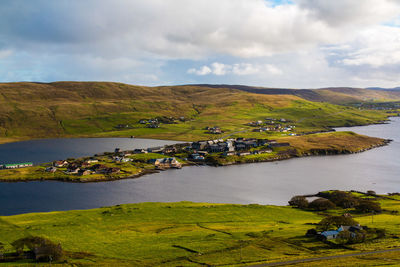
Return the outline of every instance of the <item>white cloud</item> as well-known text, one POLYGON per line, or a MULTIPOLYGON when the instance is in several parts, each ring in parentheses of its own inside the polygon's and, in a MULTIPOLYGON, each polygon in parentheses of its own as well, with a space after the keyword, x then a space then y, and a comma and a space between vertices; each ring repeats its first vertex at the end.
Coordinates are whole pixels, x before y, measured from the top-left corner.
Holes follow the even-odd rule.
POLYGON ((212 72, 210 68, 207 66, 203 66, 199 69, 192 68, 187 71, 190 74, 194 74, 204 76, 202 75, 206 75, 212 72))
POLYGON ((338 62, 348 66, 355 66, 368 65, 372 67, 377 68, 389 65, 400 64, 400 28, 396 27, 382 26, 376 26, 361 32, 353 42, 344 50, 343 59, 338 62))
POLYGON ((242 63, 238 63, 231 65, 217 62, 213 62, 210 67, 208 66, 203 66, 198 69, 192 68, 187 71, 190 74, 203 75, 212 74, 217 76, 221 76, 229 74, 240 75, 249 75, 262 74, 279 75, 283 73, 280 69, 273 65, 269 64, 265 64, 259 65, 261 64, 242 63))
POLYGON ((224 75, 228 73, 232 68, 231 66, 221 63, 215 62, 211 64, 212 68, 212 73, 215 75, 224 75))

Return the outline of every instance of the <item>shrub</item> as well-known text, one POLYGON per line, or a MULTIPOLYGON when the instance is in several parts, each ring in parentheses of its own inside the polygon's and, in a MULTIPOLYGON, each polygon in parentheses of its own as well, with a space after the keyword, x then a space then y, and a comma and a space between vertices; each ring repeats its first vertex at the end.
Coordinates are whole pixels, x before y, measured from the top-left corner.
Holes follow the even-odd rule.
POLYGON ((356 211, 363 213, 372 213, 370 212, 380 213, 382 210, 381 206, 379 202, 363 199, 359 201, 359 202, 355 207, 356 211))
POLYGON ((322 198, 318 198, 311 202, 308 207, 314 210, 319 211, 324 211, 326 210, 335 208, 336 206, 334 203, 327 199, 322 198))
POLYGON ((294 206, 302 209, 307 208, 309 204, 307 199, 303 196, 293 196, 289 202, 288 202, 290 206, 294 206))

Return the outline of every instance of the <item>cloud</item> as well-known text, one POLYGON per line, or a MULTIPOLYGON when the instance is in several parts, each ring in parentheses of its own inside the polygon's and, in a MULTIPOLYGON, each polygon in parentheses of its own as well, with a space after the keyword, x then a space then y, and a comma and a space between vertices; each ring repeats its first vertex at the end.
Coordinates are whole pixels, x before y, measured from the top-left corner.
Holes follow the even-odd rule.
POLYGON ((189 69, 188 72, 190 74, 202 75, 206 75, 212 72, 212 71, 208 66, 204 66, 199 69, 198 70, 194 68, 189 69))
POLYGON ((280 69, 273 65, 269 64, 263 64, 263 65, 247 63, 238 63, 231 65, 217 62, 213 62, 210 66, 203 66, 198 69, 192 68, 187 71, 190 74, 203 75, 212 74, 217 76, 221 76, 230 74, 239 75, 239 76, 244 75, 266 74, 275 75, 280 75, 283 73, 280 69))
POLYGON ((124 56, 151 56, 169 59, 197 59, 208 55, 223 54, 246 58, 272 55, 278 53, 297 51, 321 44, 336 42, 346 35, 351 35, 349 24, 368 25, 389 20, 399 12, 397 1, 385 0, 365 0, 361 1, 347 0, 328 1, 320 0, 300 0, 292 4, 285 3, 278 5, 272 5, 263 0, 221 0, 217 1, 207 0, 187 0, 183 2, 179 0, 162 1, 158 0, 134 1, 118 0, 111 1, 103 0, 71 1, 67 0, 50 1, 46 0, 29 1, 18 0, 3 0, 0 12, 0 35, 8 47, 31 51, 40 52, 100 54, 105 57, 124 56))
POLYGON ((186 83, 198 78, 227 82, 236 77, 246 81, 256 81, 267 86, 270 84, 295 87, 335 83, 335 79, 352 84, 367 83, 365 73, 382 83, 395 83, 398 76, 396 72, 400 66, 399 29, 400 1, 396 0, 294 0, 290 1, 268 0, 145 0, 87 0, 83 1, 55 0, 3 0, 0 12, 0 79, 4 81, 25 80, 59 80, 63 79, 78 80, 109 80, 147 84, 174 82, 186 83), (177 67, 176 61, 183 65, 177 67), (319 73, 318 77, 312 73, 319 73))

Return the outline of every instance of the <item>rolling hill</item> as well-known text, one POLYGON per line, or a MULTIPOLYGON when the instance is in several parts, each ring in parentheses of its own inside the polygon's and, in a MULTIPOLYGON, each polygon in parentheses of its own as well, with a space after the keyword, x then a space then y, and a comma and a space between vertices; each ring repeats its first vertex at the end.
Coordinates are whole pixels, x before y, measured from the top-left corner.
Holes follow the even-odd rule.
POLYGON ((368 88, 364 89, 362 88, 340 87, 333 87, 317 89, 300 89, 278 88, 272 88, 256 87, 240 85, 216 85, 200 84, 196 86, 204 87, 236 89, 252 93, 272 95, 293 95, 307 100, 321 102, 326 102, 334 104, 345 104, 362 102, 381 101, 395 101, 400 100, 400 92, 399 88, 388 89, 378 88, 368 88))
POLYGON ((25 83, 0 83, 0 141, 5 142, 24 139, 56 137, 101 136, 131 136, 183 140, 194 140, 210 138, 210 134, 206 134, 203 127, 219 125, 227 135, 240 131, 244 135, 256 137, 263 133, 252 133, 246 123, 268 117, 285 118, 296 124, 298 132, 323 130, 330 126, 347 126, 374 123, 385 119, 387 114, 377 112, 363 111, 353 108, 317 102, 327 100, 338 103, 344 100, 375 97, 383 99, 396 97, 390 93, 359 89, 330 89, 310 90, 264 89, 240 86, 217 86, 195 85, 149 87, 107 82, 75 82, 25 83), (161 116, 178 118, 185 117, 184 121, 178 121, 174 124, 162 124, 158 129, 150 129, 138 123, 139 119, 156 117, 161 116), (129 125, 129 129, 116 129, 117 124, 129 125))

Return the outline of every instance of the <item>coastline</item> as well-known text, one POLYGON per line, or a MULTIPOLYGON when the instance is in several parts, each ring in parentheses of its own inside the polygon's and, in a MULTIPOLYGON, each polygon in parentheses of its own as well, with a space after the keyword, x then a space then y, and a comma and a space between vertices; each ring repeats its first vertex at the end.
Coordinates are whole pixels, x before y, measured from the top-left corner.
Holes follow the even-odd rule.
MULTIPOLYGON (((215 167, 257 163, 272 162, 304 157, 316 156, 339 155, 356 154, 376 148, 388 145, 393 140, 387 139, 375 139, 378 140, 374 143, 362 148, 354 150, 344 148, 340 149, 334 148, 314 148, 304 151, 300 151, 292 148, 279 154, 279 153, 268 158, 262 159, 258 158, 254 159, 243 157, 237 157, 237 159, 233 161, 222 162, 220 161, 206 161, 202 163, 198 163, 189 161, 182 164, 182 167, 191 166, 210 166, 215 167)), ((89 177, 75 178, 78 176, 73 176, 69 177, 64 175, 60 176, 46 177, 45 176, 32 178, 22 178, 10 179, 0 178, 0 182, 12 183, 38 181, 54 181, 72 183, 92 183, 107 182, 128 179, 135 179, 147 175, 158 173, 161 171, 168 171, 168 169, 162 170, 143 168, 137 173, 125 176, 111 175, 96 177, 89 177)))

